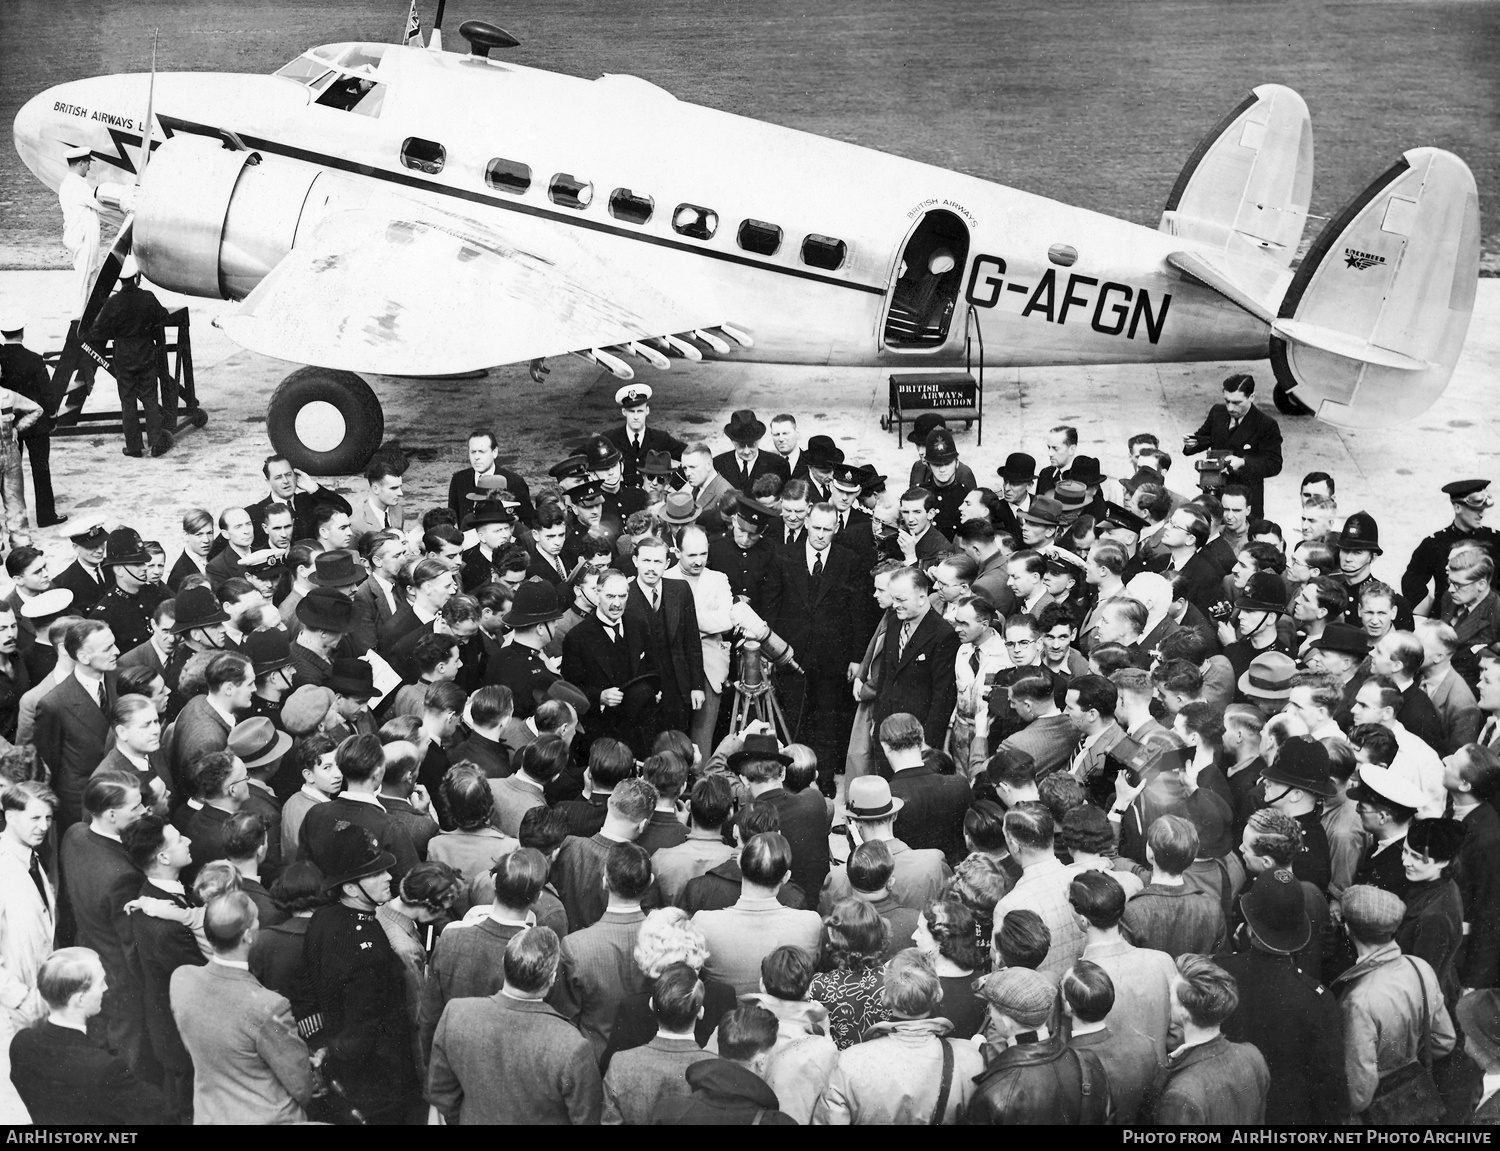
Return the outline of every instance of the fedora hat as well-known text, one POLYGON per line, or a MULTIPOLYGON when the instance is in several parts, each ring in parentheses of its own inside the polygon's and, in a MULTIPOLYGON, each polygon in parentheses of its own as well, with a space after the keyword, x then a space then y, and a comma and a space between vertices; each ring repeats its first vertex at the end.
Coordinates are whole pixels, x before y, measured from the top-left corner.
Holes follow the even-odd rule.
POLYGON ((347 633, 351 628, 354 608, 351 600, 337 591, 327 588, 316 587, 297 603, 296 612, 297 619, 307 628, 321 631, 347 633))
POLYGON ((1291 657, 1281 652, 1269 651, 1256 656, 1238 680, 1238 687, 1241 692, 1250 697, 1284 702, 1289 696, 1293 680, 1298 670, 1291 657))
POLYGON ((935 413, 925 413, 917 417, 906 437, 907 442, 925 445, 928 436, 932 430, 946 426, 946 421, 944 417, 935 413))
POLYGON ((1034 481, 1036 477, 1036 460, 1032 455, 1022 452, 1013 452, 1008 455, 1004 464, 997 469, 997 475, 1011 484, 1034 481))
POLYGON ((1262 769, 1261 778, 1266 781, 1301 790, 1326 799, 1336 795, 1336 788, 1331 778, 1328 753, 1320 742, 1307 736, 1296 736, 1288 739, 1283 746, 1275 764, 1262 769))
POLYGON ((1378 525, 1373 517, 1364 512, 1357 512, 1348 517, 1341 532, 1334 542, 1339 549, 1346 550, 1371 552, 1376 555, 1384 554, 1379 544, 1378 525))
POLYGON ((286 631, 279 629, 257 630, 247 636, 241 650, 252 662, 255 676, 260 677, 289 665, 290 661, 289 655, 290 637, 286 631))
POLYGON ((862 497, 881 492, 884 489, 887 477, 879 473, 875 465, 866 465, 860 467, 860 480, 862 497))
POLYGON ((643 475, 660 476, 670 476, 677 467, 677 462, 672 459, 670 452, 648 450, 639 470, 643 475))
POLYGON ((145 564, 149 562, 150 557, 139 534, 134 529, 127 527, 120 527, 109 533, 107 539, 105 556, 101 566, 145 564))
POLYGON ((341 658, 333 661, 331 672, 325 685, 336 694, 353 699, 369 699, 379 694, 374 684, 374 671, 372 665, 363 659, 353 658, 341 658))
POLYGON ((591 471, 604 471, 621 462, 622 455, 619 449, 612 441, 601 435, 595 435, 588 440, 584 446, 583 454, 591 471))
POLYGON ((791 765, 792 761, 791 757, 783 753, 776 737, 769 734, 750 734, 745 736, 740 750, 733 753, 726 758, 727 766, 732 770, 738 772, 741 764, 749 760, 771 759, 785 766, 791 765))
POLYGON ((848 817, 857 820, 882 820, 892 817, 904 807, 904 799, 893 797, 888 783, 883 777, 876 775, 859 776, 847 784, 846 809, 848 817))
POLYGON ((1311 648, 1343 653, 1362 659, 1368 654, 1370 645, 1368 635, 1362 627, 1341 623, 1329 623, 1321 635, 1310 644, 1311 648))
POLYGON ((1099 486, 1107 477, 1101 472, 1099 460, 1091 456, 1080 455, 1075 457, 1067 473, 1067 478, 1080 482, 1088 486, 1099 486))
POLYGON ((810 468, 816 468, 820 470, 831 470, 844 461, 844 452, 835 445, 831 438, 825 435, 814 435, 809 439, 807 447, 802 451, 801 460, 810 468))
POLYGON ((181 592, 175 600, 177 612, 174 624, 170 630, 174 634, 183 634, 191 630, 227 622, 228 616, 223 612, 213 591, 205 587, 194 587, 181 592))
POLYGON ((1021 513, 1020 519, 1035 524, 1054 528, 1060 525, 1064 512, 1058 501, 1050 496, 1043 496, 1035 499, 1027 509, 1021 513))
POLYGON ((559 604, 557 592, 552 584, 538 577, 533 577, 525 580, 515 592, 510 609, 502 617, 502 624, 513 629, 529 628, 561 618, 567 609, 559 604))
POLYGON ((325 890, 334 890, 346 883, 389 871, 396 866, 396 859, 390 852, 381 850, 372 833, 359 824, 337 821, 326 850, 327 875, 324 882, 325 890))
POLYGON ((366 573, 356 565, 352 553, 344 550, 319 553, 315 558, 315 570, 309 580, 315 587, 326 588, 336 588, 356 585, 363 582, 366 573))
POLYGON ((694 522, 700 513, 692 494, 685 490, 667 493, 660 514, 661 521, 673 525, 682 525, 694 522))
POLYGON ((1076 518, 1089 503, 1085 486, 1082 482, 1070 478, 1058 481, 1050 495, 1057 502, 1064 516, 1070 515, 1076 518))
POLYGON ((1238 610, 1285 614, 1288 596, 1284 580, 1273 572, 1254 572, 1248 579, 1235 604, 1238 610))
POLYGON ((267 765, 281 759, 290 748, 293 741, 291 736, 277 729, 270 719, 257 716, 238 723, 228 735, 227 748, 250 769, 267 765))
POLYGON ((462 527, 466 530, 480 526, 496 524, 513 524, 516 518, 512 511, 510 501, 490 495, 474 503, 472 510, 463 518, 462 527))
POLYGON ((737 444, 745 445, 757 443, 766 434, 766 425, 757 419, 753 410, 743 409, 732 412, 729 422, 724 427, 724 433, 729 439, 737 444))
POLYGON ((1301 884, 1289 870, 1279 868, 1259 874, 1249 889, 1240 899, 1240 906, 1245 919, 1259 941, 1272 950, 1286 954, 1297 952, 1307 945, 1311 935, 1311 925, 1301 884))

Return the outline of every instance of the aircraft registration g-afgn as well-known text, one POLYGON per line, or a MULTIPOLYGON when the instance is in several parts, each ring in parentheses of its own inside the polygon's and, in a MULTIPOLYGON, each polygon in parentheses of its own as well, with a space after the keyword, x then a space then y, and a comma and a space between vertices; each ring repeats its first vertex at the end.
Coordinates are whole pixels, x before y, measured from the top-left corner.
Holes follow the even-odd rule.
POLYGON ((691 104, 640 78, 611 74, 592 81, 511 64, 489 54, 517 43, 496 26, 472 20, 461 27, 469 53, 442 51, 437 29, 430 44, 339 43, 311 49, 271 75, 199 73, 113 75, 65 83, 31 99, 15 119, 16 148, 33 174, 57 188, 69 148, 89 147, 124 227, 114 255, 131 246, 148 280, 175 291, 240 301, 218 324, 246 349, 311 366, 291 374, 269 401, 271 443, 310 473, 347 473, 361 468, 384 434, 379 402, 358 373, 429 377, 575 352, 626 379, 637 365, 729 355, 763 362, 937 368, 964 363, 967 330, 978 325, 988 366, 1271 359, 1281 405, 1305 404, 1331 424, 1359 428, 1412 418, 1444 391, 1466 336, 1476 289, 1480 232, 1475 179, 1459 157, 1428 147, 1410 149, 1329 222, 1293 271, 1311 200, 1313 149, 1307 105, 1290 88, 1259 86, 1196 147, 1154 230, 936 167, 691 104))

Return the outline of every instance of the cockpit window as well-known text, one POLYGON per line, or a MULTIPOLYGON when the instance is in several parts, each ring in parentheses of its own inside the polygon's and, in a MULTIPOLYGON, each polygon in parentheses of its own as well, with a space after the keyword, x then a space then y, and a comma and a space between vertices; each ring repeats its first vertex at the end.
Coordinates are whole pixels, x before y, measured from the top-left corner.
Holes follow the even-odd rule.
POLYGON ((360 76, 347 74, 339 76, 318 98, 316 103, 323 106, 354 112, 371 117, 379 116, 383 104, 385 85, 360 76))
POLYGON ((330 71, 328 64, 324 61, 307 56, 301 56, 279 69, 274 74, 311 86, 330 71))

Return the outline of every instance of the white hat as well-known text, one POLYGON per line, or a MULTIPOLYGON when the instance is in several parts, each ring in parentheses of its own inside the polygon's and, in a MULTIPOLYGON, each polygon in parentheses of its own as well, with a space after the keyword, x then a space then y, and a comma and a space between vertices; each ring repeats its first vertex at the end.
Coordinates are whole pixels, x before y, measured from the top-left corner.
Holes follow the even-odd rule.
POLYGON ((126 279, 138 277, 141 273, 138 263, 133 255, 126 255, 122 262, 119 277, 121 279, 126 279))
POLYGON ((1407 773, 1373 764, 1361 764, 1358 769, 1358 782, 1354 798, 1360 799, 1359 792, 1370 793, 1402 807, 1417 810, 1426 806, 1426 796, 1420 785, 1407 773))
POLYGON ((92 157, 91 149, 84 146, 76 146, 68 149, 65 153, 66 161, 71 162, 92 157))
POLYGON ((53 588, 21 602, 21 615, 26 618, 33 619, 59 615, 72 604, 74 598, 72 590, 62 588, 53 588))
POLYGON ((104 516, 94 513, 91 513, 71 518, 62 534, 71 540, 92 535, 97 532, 107 531, 104 516))
POLYGON ((638 407, 649 401, 653 394, 653 390, 647 383, 633 382, 625 385, 618 389, 615 394, 615 402, 623 407, 638 407))
POLYGON ((0 332, 14 332, 23 330, 26 325, 26 316, 19 308, 12 306, 0 312, 0 332))

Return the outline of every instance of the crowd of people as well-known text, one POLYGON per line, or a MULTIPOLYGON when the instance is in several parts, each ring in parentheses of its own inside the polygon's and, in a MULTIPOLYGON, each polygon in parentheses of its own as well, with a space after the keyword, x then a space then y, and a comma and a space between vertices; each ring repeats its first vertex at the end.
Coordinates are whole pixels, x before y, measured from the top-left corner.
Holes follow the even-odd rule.
POLYGON ((74 516, 65 571, 29 545, 9 550, 0 619, 0 1051, 9 1051, 5 1118, 39 1123, 1182 1124, 1492 1122, 1500 1112, 1500 607, 1487 480, 1448 483, 1454 518, 1420 543, 1399 579, 1384 569, 1376 518, 1339 512, 1336 476, 1305 474, 1297 525, 1264 519, 1264 488, 1284 473, 1280 429, 1238 374, 1180 454, 1197 458, 1189 485, 1155 434, 1128 437, 1129 474, 1110 480, 1067 425, 1047 433, 1047 463, 1015 450, 988 476, 935 415, 917 421, 910 476, 886 477, 785 415, 733 412, 722 451, 651 427, 649 386, 620 388, 622 422, 537 476, 506 468, 496 433, 476 429, 442 507, 407 510, 399 450, 377 452, 357 493, 331 491, 272 455, 253 503, 183 511, 181 541, 149 542, 130 526, 74 516))

